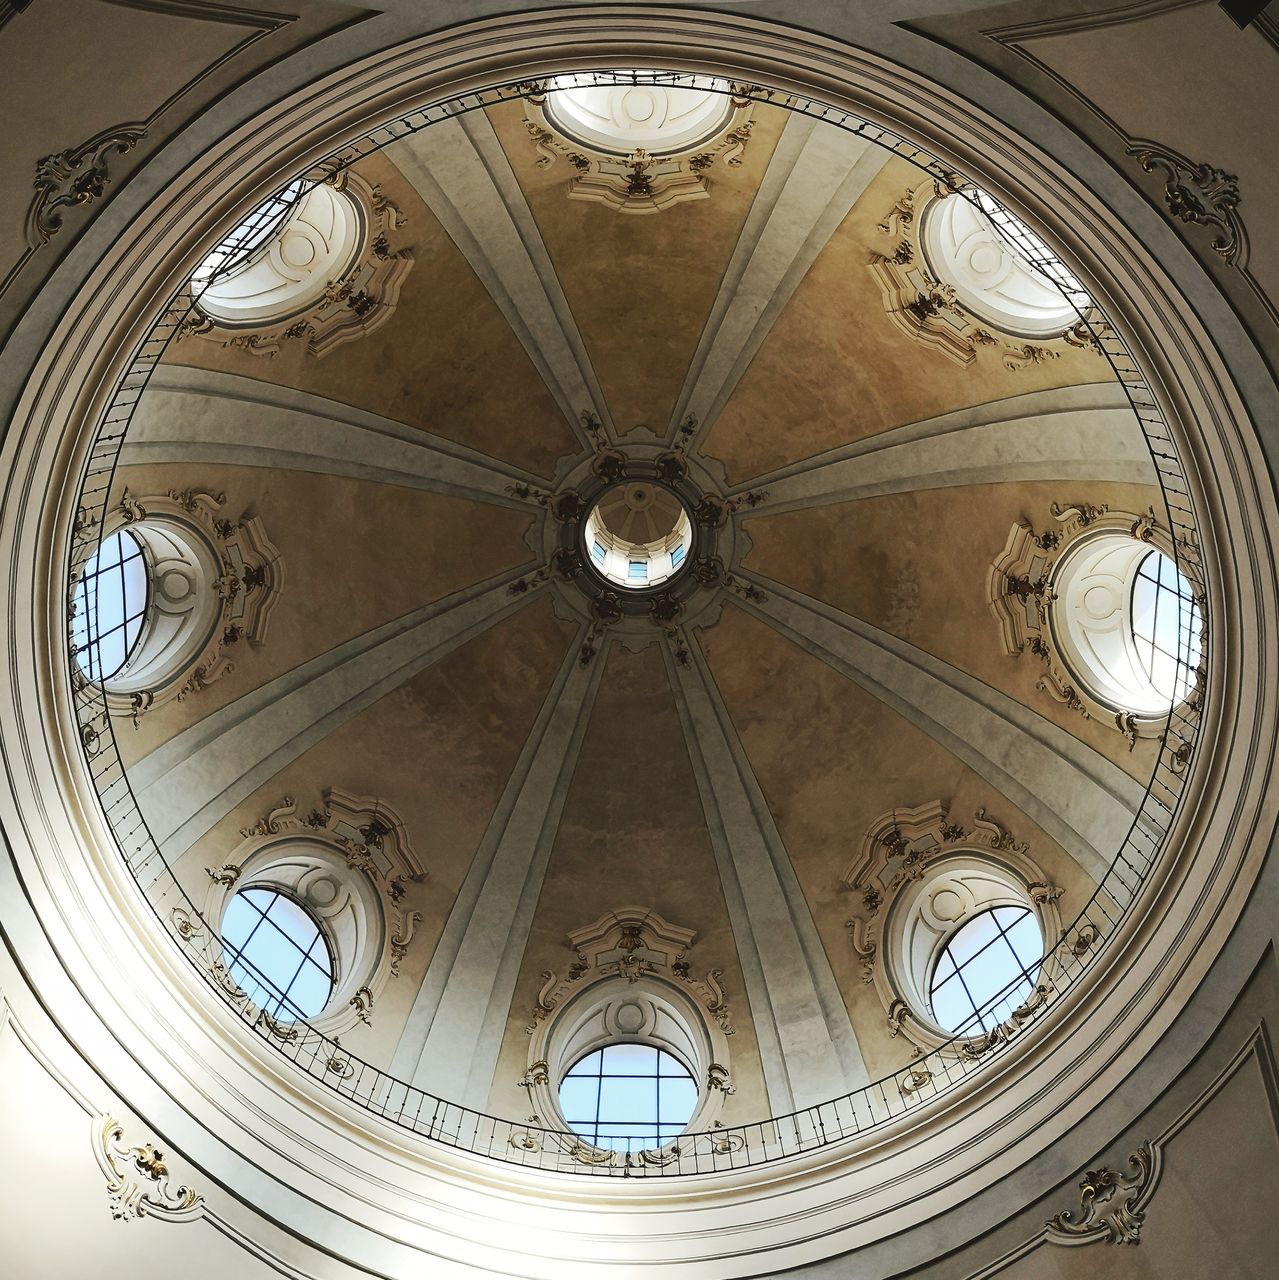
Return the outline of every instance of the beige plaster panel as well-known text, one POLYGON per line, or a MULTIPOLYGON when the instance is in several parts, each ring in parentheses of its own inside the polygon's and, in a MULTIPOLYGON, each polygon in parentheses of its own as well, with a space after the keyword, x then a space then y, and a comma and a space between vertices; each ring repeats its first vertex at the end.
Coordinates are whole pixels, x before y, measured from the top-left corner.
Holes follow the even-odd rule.
POLYGON ((204 868, 223 864, 241 841, 240 833, 290 796, 303 814, 320 805, 323 788, 333 785, 353 795, 377 797, 400 814, 410 841, 429 875, 424 884, 408 884, 403 909, 423 912, 399 977, 390 980, 376 1006, 371 1027, 359 1027, 342 1037, 344 1046, 380 1067, 389 1065, 452 903, 575 629, 553 618, 549 599, 537 601, 472 640, 377 703, 292 762, 214 826, 176 864, 175 873, 202 908, 208 886, 204 868))
MULTIPOLYGON (((204 20, 108 4, 98 0, 58 0, 52 4, 36 4, 6 24, 0 43, 0 79, 11 107, 25 104, 19 123, 10 119, 0 134, 0 170, 7 178, 0 186, 0 279, 28 248, 23 229, 37 163, 44 156, 75 148, 106 129, 144 122, 211 65, 255 32, 254 26, 204 20)), ((108 160, 115 186, 133 158, 116 156, 108 160)), ((80 219, 77 211, 65 210, 68 226, 80 219)))
POLYGON ((574 957, 567 944, 568 933, 590 924, 611 908, 634 905, 652 908, 672 923, 697 931, 689 956, 694 977, 719 967, 735 1033, 728 1040, 735 1094, 725 1100, 724 1123, 755 1120, 768 1112, 759 1056, 730 923, 679 718, 660 652, 655 644, 637 655, 613 645, 564 809, 516 987, 490 1104, 498 1115, 526 1115, 529 1098, 515 1083, 528 1066, 528 1025, 545 970, 563 974, 574 957))
MULTIPOLYGON (((152 1275, 163 1269, 157 1260, 158 1253, 170 1247, 181 1251, 181 1274, 189 1280, 222 1280, 229 1275, 248 1280, 267 1280, 280 1274, 277 1268, 261 1261, 205 1219, 175 1225, 148 1218, 124 1222, 111 1218, 107 1178, 95 1160, 94 1147, 100 1125, 24 1043, 12 1023, 0 1024, 0 1122, 11 1157, 0 1163, 0 1191, 6 1211, 0 1216, 0 1272, 9 1280, 103 1280, 152 1275), (159 1243, 151 1228, 168 1234, 159 1243)), ((208 1201, 219 1192, 164 1140, 159 1141, 175 1187, 188 1184, 208 1201)), ((112 1100, 116 1118, 124 1125, 124 1139, 131 1147, 156 1140, 156 1134, 112 1100)), ((134 1180, 150 1191, 154 1185, 132 1169, 134 1180)))
POLYGON ((333 476, 258 468, 174 464, 123 468, 116 474, 113 503, 127 486, 135 497, 196 487, 226 494, 223 516, 232 519, 255 512, 284 561, 285 583, 271 616, 265 643, 230 645, 236 669, 184 701, 168 700, 141 717, 136 731, 127 725, 118 738, 126 764, 138 759, 191 724, 269 680, 355 636, 488 577, 530 561, 531 554, 521 539, 533 518, 522 513, 422 491, 333 476))
POLYGON ((1158 754, 1155 740, 1141 740, 1130 753, 1126 738, 1109 722, 1087 719, 1035 687, 1045 668, 1033 655, 1007 656, 1002 647, 998 626, 988 606, 987 574, 1015 522, 1025 518, 1037 532, 1058 527, 1050 512, 1051 503, 1082 501, 1109 505, 1112 510, 1141 512, 1151 505, 1162 510, 1162 496, 1151 486, 1066 482, 969 486, 891 495, 749 519, 744 526, 755 543, 744 564, 904 639, 1029 706, 1084 741, 1144 783, 1151 775, 1158 754))
POLYGON ((968 366, 904 333, 887 314, 881 291, 868 265, 873 253, 893 252, 901 238, 884 236, 877 227, 905 191, 918 185, 924 175, 912 165, 895 158, 883 168, 845 218, 790 299, 709 432, 703 452, 723 460, 733 483, 889 429, 967 407, 1037 390, 1093 382, 1108 376, 1107 364, 1096 354, 1053 341, 1060 358, 1010 371, 1004 365, 1002 347, 982 347, 968 366))
POLYGON ((1091 896, 1093 884, 1072 857, 1004 797, 921 730, 800 647, 737 608, 726 608, 720 624, 699 634, 712 671, 790 857, 845 1001, 872 1080, 907 1065, 910 1046, 890 1036, 884 1007, 874 986, 865 984, 845 924, 859 903, 841 883, 872 823, 893 806, 914 807, 937 799, 949 805, 951 815, 971 832, 975 810, 981 807, 1029 845, 1030 855, 1048 879, 1065 889, 1059 905, 1064 920, 1073 918, 1091 896))
MULTIPOLYGON (((1116 1248, 1103 1244, 1077 1248, 1040 1244, 1034 1251, 1002 1268, 979 1270, 982 1280, 1132 1280, 1179 1280, 1205 1276, 1217 1280, 1272 1280, 1279 1270, 1279 1255, 1274 1236, 1274 1210, 1279 1201, 1279 1140, 1274 1101, 1256 1056, 1251 1056, 1164 1147, 1162 1177, 1148 1206, 1138 1248, 1116 1248)), ((1067 1190, 1060 1205, 1080 1216, 1075 1193, 1067 1190)))
POLYGON ((545 169, 537 169, 534 145, 522 124, 524 106, 516 100, 487 110, 529 203, 592 362, 617 430, 623 433, 642 423, 662 433, 668 422, 722 277, 786 118, 784 110, 763 105, 754 106, 754 129, 739 168, 716 162, 708 172, 709 198, 682 203, 655 214, 625 215, 598 203, 567 198, 571 169, 563 158, 545 169))
POLYGON ((196 337, 186 337, 169 349, 168 362, 221 370, 321 395, 420 428, 545 476, 551 475, 558 457, 578 450, 576 440, 506 320, 468 264, 416 191, 386 157, 372 154, 353 168, 401 209, 407 223, 388 237, 392 250, 411 249, 416 262, 405 277, 397 309, 380 327, 317 358, 307 353, 305 342, 286 340, 276 357, 264 357, 196 337))
MULTIPOLYGON (((1015 43, 1073 88, 1131 139, 1146 139, 1176 150, 1192 162, 1210 164, 1239 176, 1240 210, 1249 235, 1249 269, 1273 300, 1279 299, 1279 231, 1270 212, 1279 202, 1279 145, 1275 131, 1276 106, 1279 101, 1279 52, 1256 27, 1241 31, 1216 3, 1174 6, 1127 21, 1020 40, 1015 43)), ((1184 237, 1205 247, 1211 243, 1215 228, 1182 227, 1184 237)))

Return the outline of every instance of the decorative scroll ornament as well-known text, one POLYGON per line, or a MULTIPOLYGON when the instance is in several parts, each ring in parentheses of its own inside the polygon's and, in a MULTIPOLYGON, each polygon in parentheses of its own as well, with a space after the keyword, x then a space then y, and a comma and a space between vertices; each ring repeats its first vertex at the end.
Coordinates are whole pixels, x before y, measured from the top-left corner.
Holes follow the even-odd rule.
POLYGON ((33 250, 48 242, 63 228, 66 210, 89 204, 103 196, 111 177, 110 166, 112 159, 129 153, 146 134, 146 127, 140 123, 115 126, 98 134, 79 146, 43 157, 37 163, 34 184, 35 195, 26 216, 26 239, 33 250))
POLYGON ((170 1222, 192 1221, 203 1213, 204 1199, 187 1185, 174 1186, 163 1152, 150 1143, 132 1147, 125 1142, 123 1125, 111 1116, 103 1115, 94 1120, 94 1155, 107 1180, 108 1200, 113 1220, 128 1221, 136 1217, 149 1216, 170 1222))
POLYGON ((1210 246, 1226 263, 1241 266, 1246 263, 1248 243, 1246 231, 1238 212, 1241 200, 1237 176, 1205 163, 1196 163, 1170 148, 1148 140, 1132 140, 1126 152, 1136 158, 1143 171, 1157 174, 1164 179, 1163 196, 1171 217, 1184 222, 1216 229, 1210 246))
POLYGON ((701 980, 693 976, 686 954, 696 933, 672 924, 653 911, 637 907, 627 907, 608 912, 591 925, 570 934, 567 941, 577 957, 562 978, 550 970, 542 973, 543 982, 526 1033, 533 1034, 545 1018, 579 986, 604 977, 618 976, 631 983, 652 975, 687 987, 712 1016, 725 1035, 736 1034, 720 981, 723 970, 711 968, 701 980))
MULTIPOLYGON (((391 249, 390 237, 404 226, 406 220, 397 205, 383 195, 379 187, 346 170, 325 183, 351 199, 359 209, 358 222, 364 228, 363 240, 351 265, 336 279, 319 281, 321 287, 312 301, 282 317, 257 324, 231 324, 213 313, 212 304, 202 310, 198 297, 177 335, 179 340, 192 335, 267 358, 277 356, 287 341, 305 341, 307 354, 319 358, 347 342, 376 331, 395 312, 404 281, 415 262, 411 248, 391 249)), ((263 247, 245 269, 264 275, 260 291, 291 282, 299 270, 284 260, 272 277, 268 271, 279 247, 275 241, 289 234, 290 224, 286 220, 278 236, 263 247)))
MULTIPOLYGON (((711 172, 715 166, 740 167, 754 127, 751 99, 734 93, 730 95, 724 121, 714 136, 664 149, 659 142, 613 153, 568 135, 547 108, 547 95, 554 92, 544 81, 523 85, 525 107, 524 126, 531 140, 538 168, 547 169, 563 161, 571 171, 567 192, 569 199, 593 201, 627 214, 652 214, 686 201, 705 199, 711 194, 711 172)), ((642 86, 643 90, 659 94, 667 92, 662 86, 642 86)), ((617 86, 624 93, 630 86, 617 86)))
POLYGON ((954 288, 937 278, 920 246, 919 223, 923 208, 933 199, 964 199, 957 194, 958 184, 932 178, 901 194, 876 229, 891 243, 872 250, 867 266, 879 287, 888 317, 900 331, 965 366, 972 363, 983 349, 992 352, 1011 371, 1056 360, 1068 349, 1089 346, 1101 353, 1093 330, 1103 323, 1099 313, 1090 311, 1087 324, 1080 320, 1064 327, 1062 332, 1033 343, 1012 336, 1002 337, 963 307, 954 288))
POLYGON ((1138 1245, 1146 1216, 1145 1211, 1157 1187, 1161 1170, 1161 1156, 1150 1142, 1145 1142, 1128 1157, 1128 1164, 1133 1172, 1125 1174, 1106 1167, 1088 1171, 1080 1183, 1080 1207, 1078 1211, 1066 1210, 1047 1221, 1046 1240, 1059 1245, 1081 1245, 1100 1241, 1114 1245, 1138 1245))

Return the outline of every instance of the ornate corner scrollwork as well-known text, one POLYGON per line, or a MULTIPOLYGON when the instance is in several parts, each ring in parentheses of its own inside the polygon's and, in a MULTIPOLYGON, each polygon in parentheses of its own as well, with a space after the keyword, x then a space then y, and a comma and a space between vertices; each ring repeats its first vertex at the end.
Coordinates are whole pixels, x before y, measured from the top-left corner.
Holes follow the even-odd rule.
POLYGON ((1238 211, 1241 200, 1237 176, 1205 163, 1195 163, 1180 153, 1153 141, 1135 139, 1126 148, 1127 154, 1134 157, 1144 172, 1158 174, 1163 180, 1163 198, 1171 217, 1184 223, 1204 226, 1216 230, 1210 247, 1228 264, 1242 266, 1246 264, 1248 241, 1246 231, 1238 211))
POLYGON ((122 1124, 109 1114, 95 1118, 93 1132, 95 1158, 107 1179, 108 1201, 112 1218, 123 1222, 145 1215, 172 1222, 195 1220, 203 1213, 204 1198, 183 1183, 174 1187, 163 1152, 150 1143, 134 1146, 127 1145, 122 1124))
POLYGON ((627 907, 606 913, 598 921, 568 936, 576 959, 562 978, 551 970, 543 971, 541 987, 526 1032, 531 1035, 585 978, 588 983, 603 977, 619 976, 631 983, 650 975, 687 985, 726 1036, 736 1034, 721 982, 723 971, 713 967, 700 980, 694 976, 686 954, 696 934, 667 921, 653 911, 627 907))
POLYGON ((707 1069, 706 1085, 708 1089, 718 1090, 727 1096, 735 1093, 735 1088, 732 1083, 729 1068, 717 1062, 712 1062, 707 1069))
POLYGON ((111 178, 110 167, 113 158, 128 154, 148 132, 143 123, 113 126, 76 147, 41 157, 37 163, 33 185, 35 193, 26 217, 26 237, 30 248, 36 249, 47 243, 63 228, 66 210, 90 204, 103 196, 111 178))
POLYGON ((1046 1225, 1045 1239, 1059 1245, 1076 1245, 1103 1242, 1113 1245, 1138 1245, 1145 1221, 1146 1209, 1157 1187, 1161 1170, 1159 1151, 1148 1140, 1129 1155, 1127 1163, 1133 1172, 1124 1174, 1105 1166, 1087 1172, 1079 1184, 1080 1210, 1065 1210, 1051 1218, 1046 1225))

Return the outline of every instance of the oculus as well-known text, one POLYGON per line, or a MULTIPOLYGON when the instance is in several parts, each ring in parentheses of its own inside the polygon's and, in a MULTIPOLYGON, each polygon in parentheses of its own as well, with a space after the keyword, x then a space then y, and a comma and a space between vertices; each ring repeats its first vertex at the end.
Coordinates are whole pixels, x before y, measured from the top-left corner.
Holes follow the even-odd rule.
POLYGON ((1062 556, 1051 579, 1050 627, 1067 666, 1094 697, 1113 708, 1150 718, 1165 716, 1189 695, 1202 654, 1203 619, 1190 584, 1169 556, 1133 538, 1112 534, 1083 539, 1062 556))
POLYGON ((991 1012, 1008 999, 1017 1008, 1034 995, 1034 978, 1043 955, 1043 936, 1030 907, 1013 905, 983 910, 969 917, 948 939, 934 967, 929 996, 930 1009, 937 1023, 948 1032, 969 1034, 991 1030, 1000 1021, 991 1012))
POLYGON ((586 557, 595 571, 613 585, 632 592, 663 584, 680 575, 689 563, 693 540, 692 522, 682 501, 666 487, 641 479, 608 488, 591 506, 583 526, 586 557))
POLYGON ((1175 710, 1183 719, 1198 708, 1207 634, 1204 599, 1186 557, 1174 558, 1174 542, 1152 509, 1142 515, 1081 503, 1051 506, 1056 525, 1038 534, 1026 521, 1013 525, 1005 547, 988 573, 988 600, 1007 654, 1031 653, 1045 664, 1036 686, 1071 709, 1115 725, 1134 747, 1138 737, 1159 737, 1175 710))
POLYGON ((332 282, 339 281, 352 269, 364 246, 367 229, 362 205, 346 192, 324 182, 308 187, 297 181, 250 214, 203 259, 190 280, 201 312, 221 326, 230 328, 259 327, 296 316, 318 301, 332 282))
POLYGON ((169 697, 184 698, 235 669, 232 656, 243 644, 261 645, 282 584, 284 566, 255 515, 231 521, 220 515, 225 496, 197 489, 136 497, 125 490, 119 503, 107 513, 100 541, 92 542, 91 529, 77 551, 84 556, 70 599, 70 644, 78 682, 100 686, 110 712, 137 717, 169 697))
POLYGON ((72 655, 82 673, 91 681, 100 682, 117 677, 136 650, 147 617, 150 577, 142 542, 124 529, 106 537, 87 561, 74 590, 71 635, 72 655))

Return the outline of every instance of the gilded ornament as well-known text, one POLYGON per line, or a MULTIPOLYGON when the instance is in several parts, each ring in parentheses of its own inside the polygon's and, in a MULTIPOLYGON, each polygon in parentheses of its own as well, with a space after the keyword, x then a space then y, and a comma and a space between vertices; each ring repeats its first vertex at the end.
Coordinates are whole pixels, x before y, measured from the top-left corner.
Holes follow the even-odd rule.
POLYGON ((1061 1245, 1075 1245, 1100 1241, 1113 1245, 1137 1245, 1145 1222, 1146 1208, 1156 1189, 1161 1166, 1160 1156, 1150 1142, 1145 1142, 1129 1155, 1128 1164, 1133 1172, 1125 1174, 1105 1166, 1087 1172, 1079 1184, 1080 1210, 1065 1210, 1048 1220, 1046 1237, 1050 1242, 1061 1245))
POLYGON ((35 194, 26 216, 26 234, 29 245, 34 249, 48 242, 63 228, 66 210, 87 205, 102 197, 111 179, 110 166, 113 158, 128 154, 146 134, 146 126, 139 124, 113 126, 78 146, 42 157, 37 163, 34 182, 35 194))

